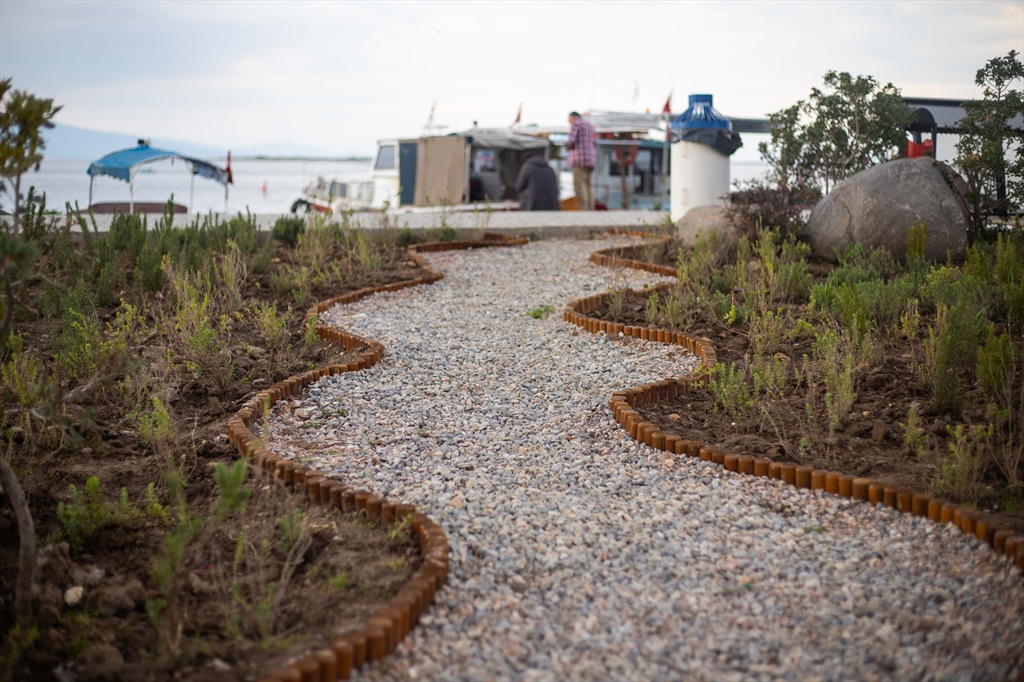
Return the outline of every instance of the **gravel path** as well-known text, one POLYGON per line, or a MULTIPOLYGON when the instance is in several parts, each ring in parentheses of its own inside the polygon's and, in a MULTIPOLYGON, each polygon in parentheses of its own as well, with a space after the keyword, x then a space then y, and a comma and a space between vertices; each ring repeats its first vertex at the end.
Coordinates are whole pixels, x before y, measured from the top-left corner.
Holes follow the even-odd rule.
POLYGON ((592 251, 626 241, 612 238, 591 241, 543 241, 523 247, 442 253, 430 260, 447 278, 436 284, 373 297, 325 312, 324 320, 385 343, 385 360, 370 370, 321 379, 300 400, 278 402, 264 438, 272 448, 398 501, 415 503, 445 529, 452 547, 452 573, 435 606, 393 655, 362 675, 375 679, 513 680, 1006 679, 1017 675, 1024 650, 1024 580, 1012 563, 948 526, 761 478, 737 475, 709 463, 670 456, 634 442, 614 421, 605 403, 612 391, 686 372, 695 358, 676 347, 588 334, 560 320, 560 308, 570 299, 627 284, 635 287, 658 279, 646 274, 600 268, 585 260, 592 251), (550 304, 555 312, 546 319, 532 319, 527 312, 550 304))

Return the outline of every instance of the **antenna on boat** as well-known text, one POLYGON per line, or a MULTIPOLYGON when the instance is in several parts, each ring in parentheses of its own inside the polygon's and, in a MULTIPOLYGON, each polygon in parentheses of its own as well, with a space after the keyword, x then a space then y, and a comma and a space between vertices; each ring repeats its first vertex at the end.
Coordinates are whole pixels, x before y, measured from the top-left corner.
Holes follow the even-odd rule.
POLYGON ((428 137, 433 135, 448 127, 445 125, 435 125, 433 121, 436 108, 436 100, 431 107, 428 120, 423 130, 423 137, 428 137))

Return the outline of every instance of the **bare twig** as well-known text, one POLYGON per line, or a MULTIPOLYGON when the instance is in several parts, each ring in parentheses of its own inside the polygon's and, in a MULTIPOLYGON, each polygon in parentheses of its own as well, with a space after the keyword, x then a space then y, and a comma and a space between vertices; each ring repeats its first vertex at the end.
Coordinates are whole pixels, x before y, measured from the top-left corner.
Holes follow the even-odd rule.
POLYGON ((4 492, 10 501, 18 522, 19 542, 19 567, 16 587, 15 608, 18 625, 25 627, 29 625, 32 619, 32 587, 35 575, 36 563, 35 551, 36 539, 32 517, 23 491, 13 470, 5 457, 0 456, 0 483, 4 492))

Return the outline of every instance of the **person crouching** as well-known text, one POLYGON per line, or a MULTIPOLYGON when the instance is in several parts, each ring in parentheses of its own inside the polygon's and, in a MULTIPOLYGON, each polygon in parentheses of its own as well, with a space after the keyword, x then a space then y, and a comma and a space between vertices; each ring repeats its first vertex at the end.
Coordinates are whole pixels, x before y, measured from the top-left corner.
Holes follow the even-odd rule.
POLYGON ((516 188, 521 211, 536 211, 559 210, 558 197, 558 184, 556 174, 541 155, 530 155, 524 162, 517 179, 516 188))

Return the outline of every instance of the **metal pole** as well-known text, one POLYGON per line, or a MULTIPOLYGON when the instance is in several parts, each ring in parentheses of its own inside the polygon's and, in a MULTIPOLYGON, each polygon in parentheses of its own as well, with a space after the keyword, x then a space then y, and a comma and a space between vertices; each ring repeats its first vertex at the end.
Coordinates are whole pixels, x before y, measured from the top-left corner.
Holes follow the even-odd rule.
POLYGON ((226 182, 225 185, 225 206, 224 210, 225 218, 226 218, 228 211, 228 204, 229 186, 226 182))
POLYGON ((134 213, 134 170, 130 170, 130 197, 129 214, 134 213))
POLYGON ((188 213, 191 214, 192 210, 194 194, 195 176, 195 171, 196 170, 192 169, 191 177, 190 192, 190 197, 188 207, 188 213))
POLYGON ((664 145, 662 158, 661 181, 662 210, 668 210, 668 166, 671 142, 671 122, 668 116, 664 115, 666 130, 666 136, 664 145))
POLYGON ((90 176, 89 199, 89 207, 91 210, 93 196, 93 192, 94 176, 90 176))

